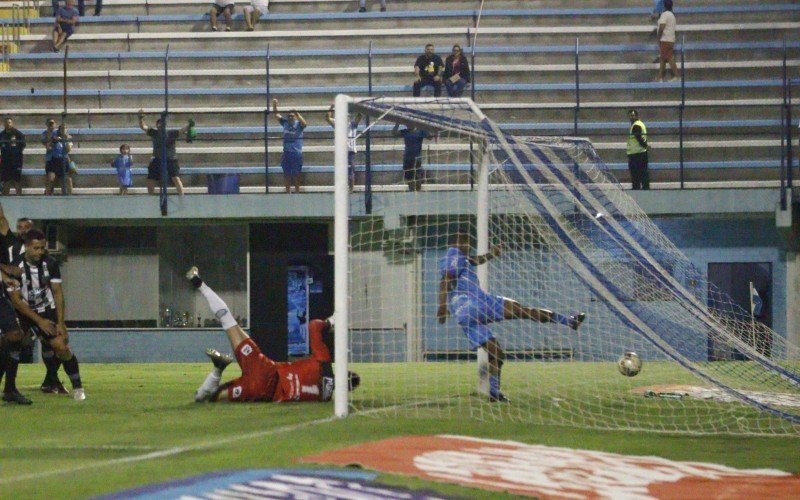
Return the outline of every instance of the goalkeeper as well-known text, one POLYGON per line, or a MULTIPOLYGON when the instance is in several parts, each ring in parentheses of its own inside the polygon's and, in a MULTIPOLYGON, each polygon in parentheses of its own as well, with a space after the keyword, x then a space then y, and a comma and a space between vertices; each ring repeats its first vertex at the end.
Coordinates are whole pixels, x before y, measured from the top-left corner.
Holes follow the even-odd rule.
MULTIPOLYGON (((311 356, 294 362, 275 362, 263 355, 256 344, 239 326, 222 299, 201 280, 196 267, 191 267, 186 276, 206 299, 212 312, 220 321, 227 334, 242 373, 241 377, 220 385, 222 371, 234 361, 232 357, 209 348, 205 351, 215 366, 195 394, 195 402, 220 401, 248 402, 265 401, 279 402, 294 401, 329 401, 332 397, 334 386, 330 349, 324 341, 324 337, 330 338, 332 327, 331 320, 312 320, 309 325, 311 356)), ((360 378, 355 372, 348 372, 350 391, 360 384, 360 378)))
POLYGON ((499 296, 487 294, 481 287, 475 268, 498 256, 502 248, 496 245, 486 254, 478 256, 470 256, 469 234, 463 233, 456 233, 453 238, 452 244, 440 262, 440 281, 437 318, 440 324, 444 324, 449 314, 455 317, 468 339, 472 350, 482 347, 487 351, 489 359, 489 370, 490 402, 504 402, 508 401, 500 390, 500 376, 504 358, 504 352, 487 325, 494 322, 510 319, 524 319, 562 324, 574 330, 578 328, 585 318, 585 314, 581 313, 571 316, 565 316, 548 310, 524 306, 513 300, 499 296))

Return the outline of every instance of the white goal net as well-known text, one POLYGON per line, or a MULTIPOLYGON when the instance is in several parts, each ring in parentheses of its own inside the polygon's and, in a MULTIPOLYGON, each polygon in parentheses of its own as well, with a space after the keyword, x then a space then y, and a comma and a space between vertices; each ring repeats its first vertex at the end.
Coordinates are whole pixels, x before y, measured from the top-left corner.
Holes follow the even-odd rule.
POLYGON ((512 419, 530 422, 600 428, 675 432, 800 435, 800 366, 797 347, 761 324, 708 281, 621 188, 587 139, 518 137, 505 133, 468 99, 351 99, 342 95, 337 99, 336 320, 338 381, 345 381, 347 368, 361 374, 361 387, 348 394, 337 384, 337 414, 369 410, 492 420, 512 419), (372 193, 366 193, 362 184, 363 151, 356 154, 355 190, 348 192, 348 130, 359 114, 364 117, 352 137, 361 148, 369 116, 372 193), (626 351, 635 351, 644 364, 640 374, 626 378, 617 370, 617 361, 626 351), (586 313, 580 325, 577 313, 586 313))

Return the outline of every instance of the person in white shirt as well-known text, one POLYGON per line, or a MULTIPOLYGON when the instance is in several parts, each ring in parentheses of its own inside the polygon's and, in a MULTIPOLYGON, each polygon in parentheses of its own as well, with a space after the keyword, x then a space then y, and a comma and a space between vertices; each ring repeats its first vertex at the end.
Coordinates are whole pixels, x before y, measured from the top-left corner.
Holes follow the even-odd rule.
MULTIPOLYGON (((366 0, 360 0, 359 12, 363 13, 366 12, 366 0)), ((380 11, 385 13, 387 9, 386 0, 380 0, 380 11)))
POLYGON ((666 63, 669 62, 672 75, 671 80, 677 80, 680 76, 674 58, 674 47, 676 39, 676 19, 672 11, 673 5, 673 0, 664 0, 664 10, 658 21, 658 34, 660 54, 660 63, 657 81, 664 82, 666 63))
POLYGON ((247 31, 254 31, 254 26, 258 21, 261 15, 268 13, 269 4, 269 0, 251 0, 251 5, 245 6, 243 16, 247 26, 247 31))
POLYGON ((232 17, 235 5, 235 0, 213 0, 211 4, 210 17, 211 31, 217 31, 217 18, 220 14, 224 16, 226 23, 226 31, 231 31, 232 17))

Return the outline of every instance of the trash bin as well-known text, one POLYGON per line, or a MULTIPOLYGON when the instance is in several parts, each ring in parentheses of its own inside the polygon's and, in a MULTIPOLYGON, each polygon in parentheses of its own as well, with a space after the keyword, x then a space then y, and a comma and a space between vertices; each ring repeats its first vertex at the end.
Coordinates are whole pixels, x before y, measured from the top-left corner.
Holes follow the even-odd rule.
POLYGON ((208 194, 240 194, 240 174, 207 174, 208 194))

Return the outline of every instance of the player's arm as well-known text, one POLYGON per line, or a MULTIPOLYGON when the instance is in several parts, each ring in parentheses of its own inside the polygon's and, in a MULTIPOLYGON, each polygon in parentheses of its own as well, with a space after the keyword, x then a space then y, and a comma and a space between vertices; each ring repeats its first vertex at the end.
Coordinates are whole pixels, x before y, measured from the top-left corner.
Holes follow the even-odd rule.
POLYGON ((4 237, 8 235, 10 228, 8 221, 4 213, 3 208, 1 203, 0 206, 0 233, 4 237))
POLYGON ((307 124, 306 120, 303 117, 299 112, 300 111, 295 111, 296 116, 302 128, 306 128, 307 124))
POLYGON ((399 129, 400 125, 400 123, 398 122, 396 122, 392 130, 392 135, 395 136, 399 137, 403 135, 402 134, 399 129))
POLYGON ((4 283, 6 276, 13 278, 17 278, 21 277, 22 271, 18 266, 14 266, 9 264, 0 264, 0 271, 2 271, 4 283))
POLYGON ((22 297, 19 287, 9 292, 13 306, 18 312, 35 323, 43 333, 49 336, 54 336, 56 333, 56 325, 42 317, 34 311, 22 297))
POLYGON ((55 300, 57 319, 56 330, 58 334, 66 334, 65 311, 65 304, 63 290, 62 286, 60 282, 51 282, 51 286, 55 300))
POLYGON ((502 245, 497 245, 492 247, 490 251, 486 254, 472 257, 468 257, 470 264, 475 265, 481 265, 487 262, 500 255, 502 249, 502 245))
POLYGON ((455 280, 449 272, 444 272, 440 281, 438 297, 438 305, 437 318, 439 323, 444 324, 448 316, 447 301, 447 293, 452 290, 455 280))

